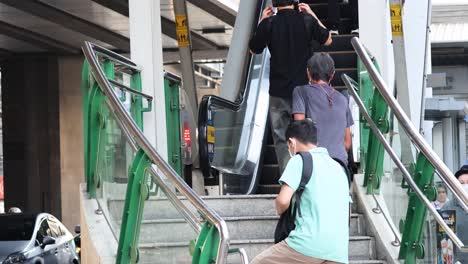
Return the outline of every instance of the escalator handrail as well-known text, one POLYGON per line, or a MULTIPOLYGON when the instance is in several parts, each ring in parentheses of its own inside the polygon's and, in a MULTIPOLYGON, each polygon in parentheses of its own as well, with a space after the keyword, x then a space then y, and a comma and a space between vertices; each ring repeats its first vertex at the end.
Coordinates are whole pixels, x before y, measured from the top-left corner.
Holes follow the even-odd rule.
MULTIPOLYGON (((83 49, 85 57, 89 64, 92 74, 110 103, 111 109, 122 123, 133 138, 135 142, 145 153, 148 157, 157 167, 160 172, 170 180, 183 196, 195 207, 202 217, 215 226, 219 234, 219 245, 217 255, 216 263, 226 263, 230 239, 226 223, 217 213, 207 206, 200 196, 195 193, 157 152, 156 150, 146 138, 143 133, 126 110, 113 90, 111 85, 100 66, 96 53, 98 52, 121 63, 128 64, 130 68, 139 69, 136 65, 124 57, 111 51, 89 42, 85 42, 83 49)), ((170 196, 168 199, 172 199, 170 196)))
POLYGON ((436 170, 445 183, 450 187, 462 207, 468 212, 468 196, 464 191, 461 185, 454 175, 446 165, 424 139, 419 133, 412 123, 411 119, 407 115, 395 98, 391 93, 382 77, 378 72, 364 46, 357 37, 353 37, 351 42, 359 58, 360 58, 369 74, 370 78, 374 83, 376 88, 380 93, 385 101, 392 111, 406 132, 410 139, 416 146, 426 157, 431 164, 436 170))
POLYGON ((236 112, 240 110, 244 100, 243 101, 244 95, 241 96, 241 100, 233 102, 221 97, 214 95, 207 95, 203 96, 199 106, 198 125, 198 135, 199 155, 200 167, 205 178, 211 177, 211 163, 209 159, 207 131, 208 131, 208 112, 211 106, 215 106, 224 108, 233 112, 236 112))

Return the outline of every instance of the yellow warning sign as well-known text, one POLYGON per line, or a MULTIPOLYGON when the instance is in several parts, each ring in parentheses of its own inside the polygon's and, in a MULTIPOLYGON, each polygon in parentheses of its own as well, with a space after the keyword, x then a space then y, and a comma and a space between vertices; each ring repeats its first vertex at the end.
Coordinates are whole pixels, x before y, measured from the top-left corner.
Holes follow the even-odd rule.
POLYGON ((215 130, 214 126, 207 126, 207 142, 210 143, 215 143, 215 130))
POLYGON ((391 19, 392 35, 395 36, 401 36, 403 35, 402 16, 401 9, 401 5, 397 4, 395 5, 390 5, 390 13, 391 19))
POLYGON ((176 17, 176 26, 178 29, 181 28, 187 28, 187 19, 185 15, 178 15, 174 16, 176 17))
POLYGON ((176 31, 178 43, 179 47, 186 47, 190 45, 189 38, 187 21, 187 17, 184 15, 177 15, 175 16, 176 20, 176 31))

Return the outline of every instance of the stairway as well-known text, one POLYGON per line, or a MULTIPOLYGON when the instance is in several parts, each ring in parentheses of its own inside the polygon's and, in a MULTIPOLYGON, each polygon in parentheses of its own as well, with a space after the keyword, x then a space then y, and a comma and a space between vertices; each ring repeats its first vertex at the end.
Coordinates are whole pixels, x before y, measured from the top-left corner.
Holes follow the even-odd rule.
MULTIPOLYGON (((241 247, 246 250, 250 260, 262 251, 273 244, 273 234, 278 218, 276 214, 273 201, 276 195, 238 195, 218 197, 204 197, 205 202, 226 220, 231 239, 231 247, 241 247)), ((196 234, 167 199, 163 198, 152 198, 146 202, 140 236, 140 263, 161 263, 168 264, 191 263, 191 258, 188 247, 190 240, 195 238, 196 234)), ((365 229, 366 224, 363 215, 353 213, 351 221, 349 254, 351 263, 376 264, 385 262, 376 260, 376 252, 374 238, 366 234, 365 229)), ((124 203, 124 199, 109 199, 107 205, 112 216, 116 221, 120 221, 124 203)), ((234 254, 229 256, 228 263, 240 263, 239 255, 234 254)), ((190 206, 186 200, 182 200, 186 205, 190 206)))

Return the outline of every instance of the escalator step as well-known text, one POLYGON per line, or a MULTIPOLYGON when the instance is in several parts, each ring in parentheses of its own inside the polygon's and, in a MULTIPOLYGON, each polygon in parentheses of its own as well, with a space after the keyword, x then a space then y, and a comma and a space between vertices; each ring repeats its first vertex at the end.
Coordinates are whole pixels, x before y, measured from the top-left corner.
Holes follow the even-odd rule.
POLYGON ((273 144, 269 144, 265 146, 265 147, 263 155, 263 163, 266 165, 278 164, 278 163, 274 146, 273 144))
POLYGON ((357 54, 353 51, 332 51, 334 52, 329 52, 330 55, 333 59, 335 63, 335 68, 356 68, 357 66, 357 54))
POLYGON ((279 168, 277 164, 271 164, 267 165, 264 165, 262 169, 260 183, 263 184, 277 184, 280 177, 280 175, 279 168))
POLYGON ((260 184, 258 187, 257 193, 260 194, 278 194, 280 190, 280 185, 278 184, 270 184, 268 185, 264 184, 260 184))
POLYGON ((346 74, 355 80, 357 80, 357 69, 355 68, 337 68, 335 74, 335 75, 331 83, 333 87, 344 86, 345 86, 344 83, 341 78, 341 75, 345 73, 346 74))
MULTIPOLYGON (((314 3, 309 3, 309 4, 311 8, 318 17, 319 19, 323 19, 328 17, 328 3, 318 3, 314 0, 315 1, 309 1, 314 3)), ((350 18, 351 16, 351 9, 350 9, 348 4, 342 3, 339 4, 341 18, 350 18)), ((305 2, 307 1, 302 1, 305 2)))
POLYGON ((318 52, 321 51, 327 52, 336 51, 354 51, 354 50, 351 44, 351 38, 356 36, 358 35, 345 34, 347 35, 344 35, 332 36, 333 41, 331 45, 329 46, 320 46, 317 42, 315 46, 314 44, 314 50, 318 52))

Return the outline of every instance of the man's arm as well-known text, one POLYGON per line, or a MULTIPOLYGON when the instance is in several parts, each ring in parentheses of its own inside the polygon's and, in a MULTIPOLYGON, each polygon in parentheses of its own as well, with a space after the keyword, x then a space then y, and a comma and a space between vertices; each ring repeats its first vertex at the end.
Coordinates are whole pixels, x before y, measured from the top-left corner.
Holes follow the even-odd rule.
POLYGON ((284 183, 281 187, 279 194, 275 200, 276 209, 278 214, 279 215, 283 214, 288 208, 290 205, 291 200, 294 193, 294 191, 289 185, 285 184, 284 183))
POLYGON ((300 120, 304 120, 305 118, 305 114, 304 114, 297 113, 293 114, 293 117, 295 121, 300 120))
MULTIPOLYGON (((325 26, 320 20, 317 16, 311 9, 309 5, 304 3, 300 3, 298 7, 300 12, 309 14, 310 15, 315 19, 317 23, 322 29, 326 29, 328 31, 328 30, 325 26)), ((327 39, 325 41, 324 40, 322 45, 327 46, 331 45, 333 40, 332 39, 331 34, 329 31, 327 39)))
POLYGON ((268 7, 264 9, 264 10, 257 29, 250 41, 249 43, 250 53, 253 54, 258 54, 263 52, 263 50, 267 45, 267 32, 266 23, 261 23, 263 22, 267 22, 264 20, 274 15, 274 12, 272 7, 268 7))
POLYGON ((352 145, 352 139, 350 127, 348 127, 345 129, 345 133, 344 142, 346 151, 349 151, 352 145))

